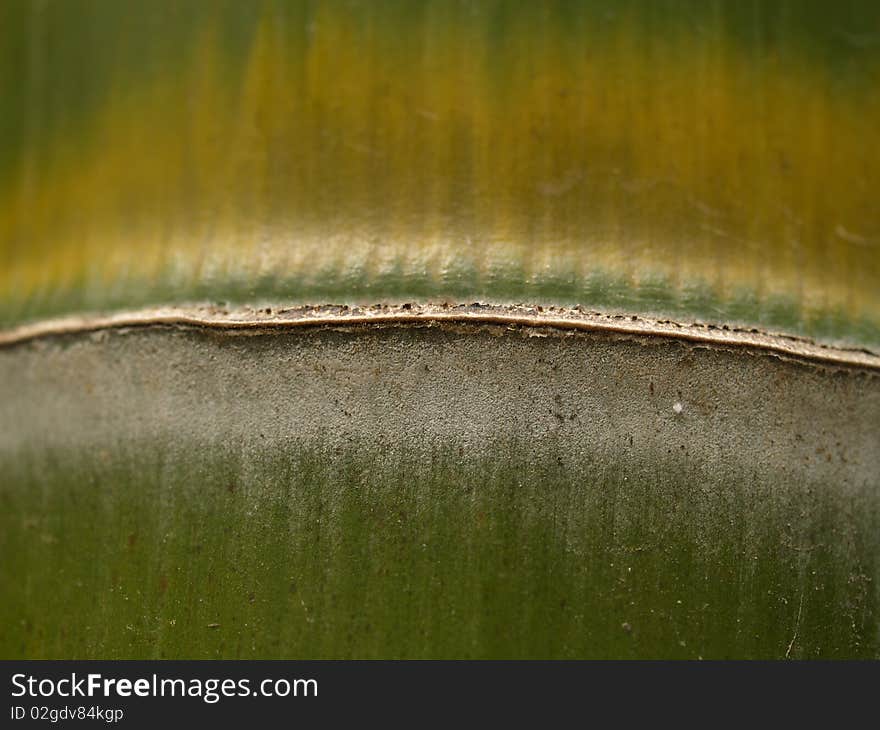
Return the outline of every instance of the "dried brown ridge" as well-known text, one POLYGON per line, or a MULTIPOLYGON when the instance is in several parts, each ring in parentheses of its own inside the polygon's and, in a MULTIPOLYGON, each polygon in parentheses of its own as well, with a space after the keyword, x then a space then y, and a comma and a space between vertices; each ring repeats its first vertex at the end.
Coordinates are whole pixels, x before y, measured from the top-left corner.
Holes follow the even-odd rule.
POLYGON ((597 312, 578 307, 550 307, 517 305, 429 303, 425 304, 405 303, 367 306, 332 305, 281 307, 226 307, 203 305, 157 307, 97 316, 72 316, 35 322, 0 332, 0 346, 8 346, 42 337, 95 331, 159 325, 261 331, 299 327, 418 323, 481 323, 655 336, 709 344, 763 350, 803 360, 880 369, 880 354, 864 349, 834 346, 782 333, 773 333, 756 329, 700 322, 678 322, 668 319, 655 319, 643 315, 597 312))

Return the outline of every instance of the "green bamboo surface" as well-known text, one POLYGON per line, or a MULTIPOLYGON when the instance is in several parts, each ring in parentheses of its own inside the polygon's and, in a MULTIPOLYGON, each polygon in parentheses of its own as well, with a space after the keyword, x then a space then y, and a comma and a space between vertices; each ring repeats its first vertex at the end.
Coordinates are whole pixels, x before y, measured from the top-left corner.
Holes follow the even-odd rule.
POLYGON ((695 466, 683 473, 679 463, 649 463, 640 479, 613 464, 563 468, 564 443, 554 456, 535 460, 524 443, 501 442, 482 460, 462 462, 456 448, 441 445, 427 463, 423 452, 402 447, 392 460, 355 444, 329 460, 326 447, 267 451, 242 462, 237 445, 195 456, 178 452, 170 443, 120 445, 104 461, 77 454, 39 452, 17 464, 18 490, 4 492, 4 528, 0 538, 4 556, 1 655, 5 657, 108 658, 872 658, 878 657, 877 535, 880 530, 876 498, 855 514, 822 483, 762 496, 746 480, 716 480, 695 466), (706 507, 702 487, 724 494, 706 507))
POLYGON ((195 301, 315 303, 453 299, 568 304, 747 324, 869 346, 880 344, 880 216, 875 196, 880 167, 876 130, 880 119, 880 10, 874 2, 647 2, 185 2, 12 2, 0 9, 0 318, 7 325, 46 316, 195 301))
POLYGON ((153 328, 39 340, 0 350, 0 465, 0 656, 80 658, 221 657, 544 657, 831 658, 880 656, 880 442, 880 375, 651 338, 559 333, 429 326, 325 329, 254 334, 153 328))
MULTIPOLYGON (((867 0, 486 2, 6 0, 0 4, 0 329, 67 315, 219 302, 255 306, 422 301, 581 305, 603 311, 743 325, 878 351, 880 347, 880 4, 867 0)), ((322 360, 303 338, 231 339, 158 328, 113 350, 116 332, 45 338, 0 349, 0 656, 33 658, 238 657, 879 657, 880 493, 877 373, 702 346, 651 362, 648 351, 680 344, 553 339, 553 357, 537 361, 546 332, 519 351, 494 330, 491 348, 419 380, 459 342, 446 329, 399 333, 376 346, 391 370, 363 368, 364 348, 384 334, 365 331, 322 360), (551 394, 519 395, 514 364, 531 363, 536 381, 555 389, 558 361, 569 362, 569 418, 551 394), (318 437, 279 427, 270 445, 263 424, 293 423, 308 395, 317 404, 300 426, 334 425, 318 437), (425 392, 438 417, 394 423, 425 392), (505 421, 473 423, 504 398, 518 399, 505 421), (676 443, 650 451, 642 443, 668 427, 676 443), (428 443, 412 435, 438 423, 448 429, 428 443), (343 397, 352 383, 364 385, 358 403, 343 397), (338 415, 370 424, 369 438, 338 415), (431 391, 442 376, 462 387, 431 391), (281 377, 299 367, 295 392, 281 377)))

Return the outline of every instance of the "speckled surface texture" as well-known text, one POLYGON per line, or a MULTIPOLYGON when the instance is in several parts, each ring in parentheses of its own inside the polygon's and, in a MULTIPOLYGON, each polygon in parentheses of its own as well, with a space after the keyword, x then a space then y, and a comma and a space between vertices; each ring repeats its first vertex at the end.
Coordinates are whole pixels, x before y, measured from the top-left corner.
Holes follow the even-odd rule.
POLYGON ((3 567, 4 624, 19 627, 0 643, 5 656, 878 656, 880 555, 880 407, 880 376, 873 370, 809 362, 748 348, 689 343, 663 337, 478 324, 385 324, 258 333, 161 326, 41 338, 0 349, 0 421, 17 426, 0 432, 3 567), (67 627, 67 610, 97 617, 86 626, 67 627))

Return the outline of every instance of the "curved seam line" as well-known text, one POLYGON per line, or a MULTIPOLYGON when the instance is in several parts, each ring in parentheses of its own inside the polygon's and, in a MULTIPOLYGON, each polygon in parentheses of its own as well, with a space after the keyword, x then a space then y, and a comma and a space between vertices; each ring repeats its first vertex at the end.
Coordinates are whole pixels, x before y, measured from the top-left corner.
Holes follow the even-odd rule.
POLYGON ((880 369, 880 356, 870 351, 839 348, 783 334, 771 334, 758 330, 700 323, 680 323, 667 319, 651 319, 637 315, 608 314, 556 308, 568 316, 555 316, 541 311, 526 313, 512 311, 450 311, 446 308, 420 307, 414 309, 395 307, 395 311, 364 312, 361 308, 340 308, 345 313, 319 314, 321 307, 282 309, 272 318, 229 318, 228 311, 220 315, 190 314, 185 310, 158 308, 94 318, 73 317, 37 322, 0 332, 0 348, 53 336, 152 326, 184 326, 226 330, 265 330, 310 327, 381 324, 406 324, 440 322, 509 325, 661 337, 708 344, 755 348, 815 361, 880 369), (299 312, 296 317, 283 317, 288 312, 299 312))

